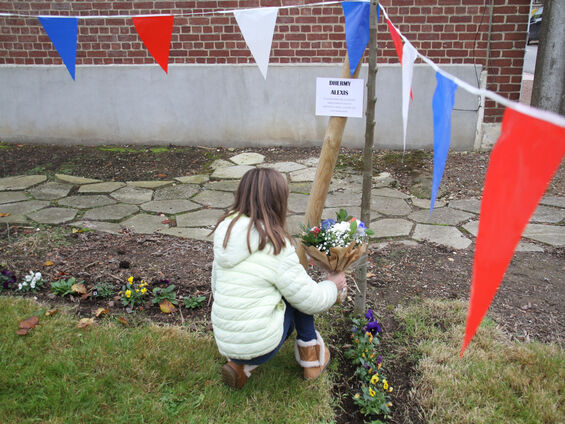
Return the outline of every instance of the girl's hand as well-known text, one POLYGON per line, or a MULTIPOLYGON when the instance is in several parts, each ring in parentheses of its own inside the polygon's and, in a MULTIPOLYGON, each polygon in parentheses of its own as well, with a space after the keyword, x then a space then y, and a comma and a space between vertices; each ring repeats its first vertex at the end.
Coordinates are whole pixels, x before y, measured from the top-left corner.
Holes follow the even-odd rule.
POLYGON ((337 286, 338 292, 342 291, 342 290, 347 288, 346 278, 344 272, 334 273, 332 273, 328 272, 326 278, 328 280, 332 281, 337 286))

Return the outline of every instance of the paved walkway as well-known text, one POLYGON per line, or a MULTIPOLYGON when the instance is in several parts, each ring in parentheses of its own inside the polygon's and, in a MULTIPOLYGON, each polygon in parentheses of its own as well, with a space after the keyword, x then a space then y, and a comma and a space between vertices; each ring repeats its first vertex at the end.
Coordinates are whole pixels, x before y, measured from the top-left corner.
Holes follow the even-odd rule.
MULTIPOLYGON (((180 177, 167 181, 106 182, 79 177, 59 174, 50 182, 45 175, 15 176, 0 179, 0 223, 26 225, 48 224, 55 225, 63 224, 117 234, 126 226, 136 233, 145 234, 157 233, 202 240, 209 240, 206 236, 219 217, 233 201, 233 194, 242 175, 254 166, 273 167, 287 176, 291 190, 289 201, 289 229, 296 235, 303 220, 311 186, 316 170, 317 158, 293 162, 265 163, 262 155, 255 153, 244 153, 232 157, 229 161, 219 160, 213 163, 211 174, 180 177)), ((426 240, 456 249, 467 249, 477 233, 480 199, 436 201, 433 216, 429 216, 429 200, 418 199, 393 188, 394 182, 389 174, 384 173, 373 178, 370 228, 374 230, 376 241, 401 240, 411 243, 426 240)), ((543 251, 546 245, 565 246, 565 197, 545 196, 534 215, 517 250, 524 251, 543 251)), ((349 174, 333 178, 322 218, 335 217, 335 212, 342 208, 347 209, 350 215, 360 217, 361 187, 361 175, 349 174)))

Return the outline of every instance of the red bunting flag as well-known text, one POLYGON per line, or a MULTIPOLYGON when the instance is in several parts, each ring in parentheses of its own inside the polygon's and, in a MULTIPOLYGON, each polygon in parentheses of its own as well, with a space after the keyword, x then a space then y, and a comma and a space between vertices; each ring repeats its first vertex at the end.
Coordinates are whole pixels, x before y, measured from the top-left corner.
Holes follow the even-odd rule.
MULTIPOLYGON (((392 24, 389 19, 386 19, 387 25, 389 29, 389 31, 393 40, 398 57, 401 64, 402 66, 403 50, 403 45, 402 40, 399 34, 395 28, 392 24)), ((410 97, 413 101, 413 96, 412 89, 410 91, 410 97)))
POLYGON ((174 17, 170 16, 133 17, 132 18, 134 25, 141 39, 148 50, 153 57, 166 73, 168 72, 168 63, 171 37, 174 17))
POLYGON ((565 154, 565 128, 521 113, 507 107, 503 118, 501 135, 492 151, 485 181, 475 253, 470 301, 465 335, 461 351, 461 356, 475 334, 495 295, 525 228, 565 154))
POLYGON ((392 24, 389 19, 386 19, 387 25, 395 46, 396 51, 400 62, 402 65, 403 45, 400 36, 392 24))

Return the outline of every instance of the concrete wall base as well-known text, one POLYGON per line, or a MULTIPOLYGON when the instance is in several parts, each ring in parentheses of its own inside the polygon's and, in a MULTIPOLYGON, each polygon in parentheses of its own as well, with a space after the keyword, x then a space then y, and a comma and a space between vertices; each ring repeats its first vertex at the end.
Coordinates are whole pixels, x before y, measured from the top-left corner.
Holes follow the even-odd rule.
MULTIPOLYGON (((0 77, 3 87, 0 91, 0 140, 11 142, 78 144, 163 144, 238 147, 267 146, 298 146, 321 145, 329 118, 315 115, 315 77, 335 77, 341 74, 341 65, 270 65, 266 82, 255 65, 171 65, 167 75, 156 65, 77 66, 76 81, 71 80, 64 66, 0 66, 0 77)), ((377 91, 375 149, 402 149, 401 74, 399 65, 380 65, 376 82, 377 91)), ((428 66, 416 64, 413 81, 414 100, 410 105, 406 149, 431 149, 433 145, 433 126, 432 99, 436 85, 435 72, 428 66)), ((451 150, 473 150, 477 128, 479 98, 459 88, 452 116, 451 150)), ((348 118, 342 145, 361 149, 364 145, 365 118, 348 118)), ((482 68, 469 65, 444 65, 446 71, 476 86, 482 68)), ((360 78, 366 79, 367 69, 364 65, 360 78)))

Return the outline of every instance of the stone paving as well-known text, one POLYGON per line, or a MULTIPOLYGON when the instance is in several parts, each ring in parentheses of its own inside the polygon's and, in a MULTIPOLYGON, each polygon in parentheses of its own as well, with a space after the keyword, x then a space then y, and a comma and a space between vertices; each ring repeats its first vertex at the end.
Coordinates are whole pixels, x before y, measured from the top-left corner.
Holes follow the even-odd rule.
MULTIPOLYGON (((75 176, 57 174, 52 181, 42 174, 0 178, 0 224, 35 226, 39 224, 67 225, 118 234, 125 228, 139 234, 157 233, 201 240, 210 240, 207 235, 218 219, 233 200, 233 194, 242 175, 254 166, 275 168, 286 175, 290 186, 288 226, 293 234, 297 234, 302 223, 316 169, 318 157, 296 162, 265 163, 263 156, 257 153, 242 153, 227 160, 216 160, 211 167, 211 174, 183 176, 167 181, 153 181, 107 182, 75 176)), ((388 172, 373 177, 370 227, 375 231, 374 242, 402 241, 413 245, 425 240, 455 249, 469 249, 477 234, 481 199, 437 200, 433 215, 429 214, 430 199, 421 199, 395 189, 395 181, 388 172)), ((542 200, 525 231, 518 251, 543 251, 546 246, 565 246, 565 197, 546 196, 542 200)), ((333 178, 322 217, 331 219, 340 208, 346 208, 351 215, 360 216, 361 176, 341 172, 333 178)))

